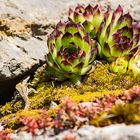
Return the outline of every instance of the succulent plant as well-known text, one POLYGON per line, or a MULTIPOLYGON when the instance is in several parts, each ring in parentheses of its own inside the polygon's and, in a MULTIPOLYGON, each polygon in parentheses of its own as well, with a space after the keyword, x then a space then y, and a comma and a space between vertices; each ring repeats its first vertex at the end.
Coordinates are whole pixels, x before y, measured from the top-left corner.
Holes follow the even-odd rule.
POLYGON ((110 66, 110 70, 113 72, 121 73, 122 74, 127 72, 127 69, 130 73, 131 71, 135 77, 136 76, 140 75, 140 46, 138 46, 138 50, 136 52, 130 59, 129 61, 127 57, 119 57, 115 60, 117 61, 112 62, 110 66))
POLYGON ((127 72, 128 64, 128 59, 124 57, 119 57, 115 60, 117 61, 112 62, 110 66, 110 70, 113 72, 122 74, 127 72))
POLYGON ((140 75, 140 46, 139 46, 137 51, 136 52, 132 57, 129 62, 128 69, 130 71, 134 74, 134 76, 140 75))
POLYGON ((49 76, 54 78, 57 80, 62 80, 69 79, 74 82, 78 81, 78 80, 82 77, 80 76, 85 74, 92 68, 92 64, 94 60, 97 53, 97 42, 91 39, 89 35, 85 33, 83 28, 80 24, 72 22, 73 21, 62 22, 60 21, 56 26, 54 30, 50 35, 47 42, 48 46, 49 52, 46 56, 46 61, 48 66, 47 68, 47 72, 49 76))
POLYGON ((103 19, 103 13, 102 15, 100 7, 101 6, 97 5, 94 7, 93 8, 90 4, 86 7, 83 6, 79 4, 75 9, 74 12, 71 8, 69 11, 69 20, 72 20, 73 22, 82 24, 84 27, 86 32, 90 34, 92 37, 92 38, 96 37, 101 23, 103 19))
POLYGON ((99 47, 99 56, 104 59, 111 62, 115 60, 119 57, 127 56, 128 57, 132 55, 133 55, 137 48, 137 47, 140 43, 140 36, 139 34, 140 32, 138 27, 137 24, 134 24, 133 20, 130 14, 129 13, 125 14, 123 14, 123 10, 121 6, 118 6, 116 10, 113 12, 109 6, 108 9, 106 13, 104 15, 104 19, 102 23, 101 24, 98 35, 99 47))

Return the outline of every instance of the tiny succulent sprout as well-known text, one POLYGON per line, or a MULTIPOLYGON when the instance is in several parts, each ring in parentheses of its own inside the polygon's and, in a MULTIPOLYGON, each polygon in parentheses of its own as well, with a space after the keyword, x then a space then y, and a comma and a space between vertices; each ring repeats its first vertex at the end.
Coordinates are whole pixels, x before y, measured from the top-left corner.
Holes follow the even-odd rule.
POLYGON ((80 81, 82 75, 84 75, 92 68, 92 64, 94 60, 97 53, 97 45, 98 45, 96 41, 91 39, 89 35, 84 32, 83 26, 78 23, 75 23, 71 21, 63 22, 60 21, 56 26, 56 27, 53 32, 49 35, 47 42, 49 52, 46 56, 47 68, 47 72, 50 77, 62 81, 68 79, 74 83, 80 81))
POLYGON ((94 7, 89 4, 87 7, 85 7, 79 4, 75 9, 76 10, 69 9, 69 14, 68 19, 73 21, 73 22, 82 24, 83 25, 86 32, 90 34, 92 38, 96 38, 97 36, 98 31, 101 23, 103 19, 103 15, 101 11, 101 9, 99 5, 97 5, 94 7))
MULTIPOLYGON (((138 32, 139 34, 139 29, 136 24, 135 26, 134 23, 134 22, 130 14, 129 13, 125 14, 123 14, 123 10, 121 6, 119 5, 115 11, 113 12, 109 6, 107 12, 105 12, 103 21, 101 24, 100 29, 99 27, 98 40, 100 45, 98 45, 99 55, 101 58, 105 59, 109 62, 115 61, 118 57, 122 57, 125 56, 129 57, 129 56, 133 55, 136 50, 138 45, 139 45, 139 37, 138 32)), ((117 61, 116 63, 118 63, 117 61)))
POLYGON ((140 46, 139 46, 137 51, 136 52, 132 57, 129 62, 128 69, 130 71, 134 74, 134 76, 140 75, 140 46))
POLYGON ((119 57, 115 60, 117 61, 112 62, 110 66, 110 71, 116 73, 123 74, 127 72, 128 64, 128 59, 124 57, 119 57))

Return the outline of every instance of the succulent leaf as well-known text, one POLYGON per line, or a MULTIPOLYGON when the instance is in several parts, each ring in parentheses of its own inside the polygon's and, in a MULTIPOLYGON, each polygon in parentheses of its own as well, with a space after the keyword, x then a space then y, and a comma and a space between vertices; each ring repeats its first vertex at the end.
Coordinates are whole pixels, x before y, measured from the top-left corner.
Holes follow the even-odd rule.
POLYGON ((136 52, 132 57, 129 62, 128 69, 130 71, 134 74, 134 76, 140 75, 140 46, 138 46, 138 50, 136 52))

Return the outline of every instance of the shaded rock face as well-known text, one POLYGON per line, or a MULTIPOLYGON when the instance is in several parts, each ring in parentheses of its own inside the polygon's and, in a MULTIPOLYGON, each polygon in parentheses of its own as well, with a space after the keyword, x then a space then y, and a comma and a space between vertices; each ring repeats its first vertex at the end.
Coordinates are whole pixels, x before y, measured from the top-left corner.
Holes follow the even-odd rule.
POLYGON ((82 3, 86 4, 90 3, 92 4, 101 3, 105 8, 109 3, 114 9, 119 3, 123 6, 125 10, 130 12, 136 20, 140 21, 140 1, 138 0, 135 1, 131 0, 127 0, 127 5, 124 0, 120 0, 116 1, 112 0, 85 0, 87 1, 79 0, 57 0, 53 1, 49 0, 27 0, 29 1, 21 0, 0 0, 0 96, 0 104, 4 97, 10 96, 12 92, 13 93, 16 82, 17 83, 26 75, 32 72, 39 66, 40 62, 44 63, 44 56, 47 52, 47 43, 46 45, 47 36, 52 30, 57 22, 61 19, 66 19, 69 7, 73 7, 77 5, 77 3, 82 3))
POLYGON ((35 22, 43 24, 41 23, 45 22, 46 24, 47 20, 49 22, 59 22, 57 21, 65 17, 69 7, 72 7, 78 3, 88 3, 92 0, 86 0, 86 2, 85 2, 82 0, 57 0, 53 1, 49 0, 30 0, 26 1, 22 0, 1 0, 0 3, 1 7, 0 14, 5 17, 11 15, 15 17, 21 17, 22 19, 31 20, 35 21, 35 22))

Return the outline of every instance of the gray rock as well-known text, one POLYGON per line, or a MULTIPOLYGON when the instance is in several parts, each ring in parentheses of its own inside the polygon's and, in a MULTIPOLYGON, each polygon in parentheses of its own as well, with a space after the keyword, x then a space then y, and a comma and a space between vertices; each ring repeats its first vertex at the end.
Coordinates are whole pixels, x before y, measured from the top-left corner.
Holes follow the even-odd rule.
POLYGON ((77 140, 140 140, 140 125, 130 125, 128 126, 124 124, 115 124, 117 125, 112 125, 101 128, 92 126, 86 125, 82 127, 76 131, 77 130, 68 130, 61 133, 57 135, 51 137, 46 134, 48 134, 47 132, 40 135, 37 135, 32 137, 31 133, 24 132, 20 132, 16 134, 10 134, 11 138, 13 138, 13 140, 29 140, 30 137, 30 140, 34 139, 35 140, 42 140, 46 139, 53 140, 62 140, 67 137, 72 137, 76 139, 77 140))
POLYGON ((132 125, 128 126, 124 124, 115 124, 117 125, 112 125, 105 127, 101 128, 97 128, 92 126, 84 126, 78 130, 78 136, 81 136, 77 139, 82 140, 86 140, 84 139, 89 140, 140 140, 140 125, 132 125))
POLYGON ((30 133, 28 133, 24 131, 22 133, 21 131, 18 135, 14 134, 11 134, 11 138, 14 140, 32 140, 33 138, 32 134, 30 133))
POLYGON ((60 20, 68 11, 68 8, 73 6, 77 4, 78 3, 89 3, 90 1, 91 0, 86 0, 86 2, 82 0, 57 0, 53 1, 49 0, 27 0, 29 1, 21 0, 1 0, 0 3, 0 8, 1 6, 0 13, 1 15, 5 16, 8 14, 9 16, 9 14, 15 17, 20 17, 23 19, 31 20, 42 23, 44 21, 52 22, 60 20))
POLYGON ((38 61, 40 60, 44 60, 44 55, 47 51, 46 42, 44 42, 32 37, 28 40, 24 41, 17 37, 11 38, 13 37, 8 37, 4 39, 0 42, 0 45, 1 58, 0 73, 0 79, 14 78, 19 75, 26 71, 28 71, 34 65, 40 62, 38 61))

